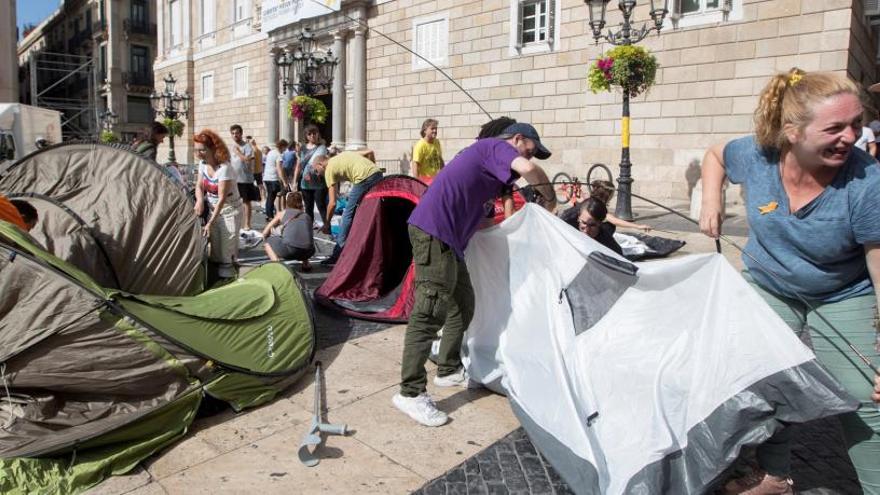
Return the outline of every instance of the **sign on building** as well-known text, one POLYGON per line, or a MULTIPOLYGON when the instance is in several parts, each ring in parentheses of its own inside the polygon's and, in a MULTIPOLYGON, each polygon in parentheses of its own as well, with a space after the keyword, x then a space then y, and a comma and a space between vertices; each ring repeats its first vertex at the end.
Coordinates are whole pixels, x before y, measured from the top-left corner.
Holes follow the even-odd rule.
POLYGON ((265 33, 286 25, 294 23, 301 20, 328 14, 334 11, 339 11, 341 7, 341 0, 264 0, 262 4, 262 13, 261 30, 265 33))

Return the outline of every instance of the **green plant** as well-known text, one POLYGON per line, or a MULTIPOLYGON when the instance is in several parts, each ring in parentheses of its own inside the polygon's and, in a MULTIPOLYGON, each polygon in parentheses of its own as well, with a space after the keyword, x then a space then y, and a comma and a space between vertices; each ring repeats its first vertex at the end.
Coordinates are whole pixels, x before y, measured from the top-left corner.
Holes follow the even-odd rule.
POLYGON ((328 113, 327 108, 323 102, 317 99, 307 96, 301 95, 291 99, 288 110, 289 116, 296 119, 300 119, 309 123, 325 123, 328 113))
POLYGON ((160 122, 169 130, 169 132, 172 136, 181 137, 183 133, 183 131, 185 124, 179 120, 166 117, 160 122))
POLYGON ((99 139, 101 143, 110 144, 116 143, 120 142, 120 137, 114 132, 110 130, 103 130, 100 134, 99 139))
POLYGON ((588 73, 588 81, 590 89, 593 93, 611 90, 611 86, 617 86, 628 91, 630 95, 634 97, 646 91, 653 85, 655 81, 658 64, 654 55, 644 48, 633 45, 625 45, 616 47, 605 52, 602 57, 591 64, 588 73))

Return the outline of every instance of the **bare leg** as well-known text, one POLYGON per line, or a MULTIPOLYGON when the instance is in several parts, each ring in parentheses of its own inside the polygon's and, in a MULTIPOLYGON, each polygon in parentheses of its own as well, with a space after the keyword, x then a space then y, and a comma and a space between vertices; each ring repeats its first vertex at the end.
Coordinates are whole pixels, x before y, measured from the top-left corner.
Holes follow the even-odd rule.
POLYGON ((244 215, 243 222, 243 228, 248 231, 251 230, 251 218, 252 208, 251 201, 247 200, 243 202, 244 215))
POLYGON ((271 261, 276 261, 274 262, 280 261, 280 259, 273 250, 268 242, 264 242, 264 248, 267 255, 271 261))

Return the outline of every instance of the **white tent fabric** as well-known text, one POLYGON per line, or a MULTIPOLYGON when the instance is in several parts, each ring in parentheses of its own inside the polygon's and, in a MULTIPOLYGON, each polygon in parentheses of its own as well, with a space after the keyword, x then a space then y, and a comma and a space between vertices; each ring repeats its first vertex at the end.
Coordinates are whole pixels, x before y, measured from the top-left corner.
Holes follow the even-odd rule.
POLYGON ((507 396, 534 443, 578 493, 692 493, 704 491, 736 457, 742 445, 760 443, 781 427, 779 421, 799 422, 853 410, 856 404, 816 362, 813 354, 721 255, 705 254, 640 264, 630 263, 535 205, 529 205, 508 220, 473 237, 465 255, 476 295, 476 312, 466 340, 470 377, 507 396))

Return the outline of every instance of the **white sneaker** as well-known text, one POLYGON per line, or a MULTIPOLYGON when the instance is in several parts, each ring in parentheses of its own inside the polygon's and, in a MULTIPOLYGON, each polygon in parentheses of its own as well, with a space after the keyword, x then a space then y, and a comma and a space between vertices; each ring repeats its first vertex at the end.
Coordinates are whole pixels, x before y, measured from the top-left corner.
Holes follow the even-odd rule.
POLYGON ((416 397, 406 397, 397 392, 392 400, 393 404, 401 411, 419 423, 426 426, 433 427, 443 426, 448 420, 447 414, 437 409, 433 401, 427 393, 423 393, 416 397))
POLYGON ((469 388, 469 377, 467 372, 463 366, 458 371, 450 375, 444 376, 435 376, 433 380, 434 385, 441 387, 456 387, 469 388))

